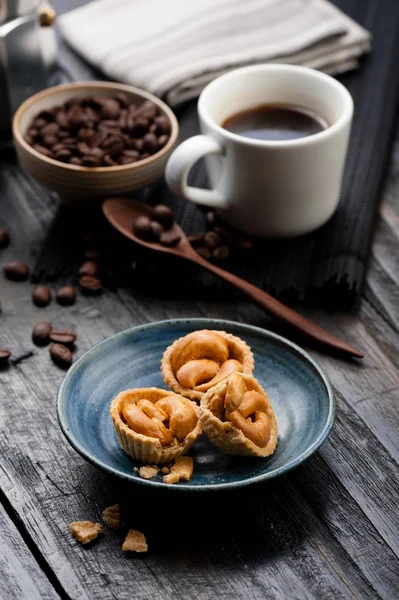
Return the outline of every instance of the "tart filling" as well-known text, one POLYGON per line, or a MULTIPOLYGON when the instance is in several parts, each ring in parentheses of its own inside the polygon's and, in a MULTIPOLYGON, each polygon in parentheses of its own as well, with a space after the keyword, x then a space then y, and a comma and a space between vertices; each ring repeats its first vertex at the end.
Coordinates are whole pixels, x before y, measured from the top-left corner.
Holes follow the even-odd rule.
POLYGON ((200 409, 200 419, 204 431, 212 443, 224 453, 245 456, 254 456, 265 457, 273 453, 276 447, 278 434, 277 425, 273 409, 264 390, 253 376, 235 372, 224 381, 208 391, 202 399, 200 409))
POLYGON ((191 333, 175 341, 165 352, 161 364, 161 370, 166 384, 174 391, 193 400, 200 401, 206 392, 235 372, 252 373, 254 366, 253 355, 248 345, 239 338, 223 331, 209 330, 199 330, 191 333))
POLYGON ((164 464, 170 462, 176 457, 186 453, 201 432, 201 427, 198 416, 198 407, 188 399, 168 391, 155 388, 139 388, 124 391, 117 395, 112 402, 110 412, 115 428, 119 443, 124 451, 131 456, 145 463, 158 464, 164 464))

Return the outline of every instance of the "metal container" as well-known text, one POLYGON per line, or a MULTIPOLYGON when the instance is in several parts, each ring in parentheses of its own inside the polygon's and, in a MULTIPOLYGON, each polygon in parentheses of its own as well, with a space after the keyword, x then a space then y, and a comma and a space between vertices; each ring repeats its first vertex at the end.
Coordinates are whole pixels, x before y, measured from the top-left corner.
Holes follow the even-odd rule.
POLYGON ((0 139, 3 141, 10 138, 12 116, 21 103, 31 95, 49 86, 49 78, 56 59, 56 49, 54 27, 55 13, 49 4, 44 4, 37 0, 0 0, 0 139))

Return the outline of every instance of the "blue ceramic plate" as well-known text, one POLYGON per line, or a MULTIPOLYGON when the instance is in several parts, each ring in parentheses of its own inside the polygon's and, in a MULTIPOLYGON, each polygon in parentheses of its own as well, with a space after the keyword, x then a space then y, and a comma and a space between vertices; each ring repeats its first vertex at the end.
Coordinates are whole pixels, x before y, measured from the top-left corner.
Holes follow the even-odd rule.
POLYGON ((271 457, 264 459, 253 459, 225 456, 209 442, 204 435, 197 440, 191 450, 195 465, 192 481, 173 485, 173 489, 204 490, 240 487, 272 478, 288 471, 301 463, 320 447, 330 432, 334 418, 334 401, 331 387, 324 373, 308 354, 286 339, 260 328, 222 320, 202 319, 182 319, 158 322, 126 330, 94 346, 75 363, 68 372, 60 388, 58 398, 58 417, 61 428, 67 439, 77 452, 95 465, 114 475, 148 486, 164 486, 161 474, 150 480, 143 480, 133 469, 137 463, 123 452, 118 443, 109 413, 109 407, 114 395, 127 388, 156 386, 166 388, 160 372, 160 360, 165 349, 176 339, 196 329, 221 329, 241 337, 251 346, 255 359, 255 375, 268 394, 275 411, 279 432, 277 449, 271 457))

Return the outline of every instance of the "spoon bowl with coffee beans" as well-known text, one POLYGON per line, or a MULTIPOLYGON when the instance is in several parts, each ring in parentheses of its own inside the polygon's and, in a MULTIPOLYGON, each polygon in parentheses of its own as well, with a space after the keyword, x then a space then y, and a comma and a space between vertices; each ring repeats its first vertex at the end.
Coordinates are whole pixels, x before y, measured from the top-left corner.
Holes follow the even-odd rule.
POLYGON ((170 208, 164 205, 159 205, 153 208, 130 198, 116 197, 105 200, 103 204, 103 212, 110 224, 126 237, 139 244, 153 250, 181 257, 199 265, 225 280, 258 305, 287 326, 287 330, 291 329, 314 341, 322 349, 350 357, 363 358, 363 353, 304 317, 256 286, 208 261, 195 250, 181 228, 174 220, 174 215, 170 208))
POLYGON ((131 86, 110 82, 86 82, 56 86, 35 94, 21 105, 13 118, 13 135, 20 164, 43 185, 59 194, 61 201, 67 204, 80 205, 87 201, 130 192, 150 184, 162 176, 169 156, 176 144, 178 133, 178 122, 172 110, 163 102, 151 94, 131 86))

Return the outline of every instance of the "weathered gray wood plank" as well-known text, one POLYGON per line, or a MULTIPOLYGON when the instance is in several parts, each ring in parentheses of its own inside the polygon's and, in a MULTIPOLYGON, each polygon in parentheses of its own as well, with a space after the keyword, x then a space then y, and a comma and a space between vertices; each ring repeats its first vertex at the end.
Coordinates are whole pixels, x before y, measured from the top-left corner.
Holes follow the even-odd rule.
POLYGON ((4 599, 17 600, 24 598, 35 600, 55 600, 60 597, 56 592, 32 554, 14 524, 0 504, 0 597, 4 599))

